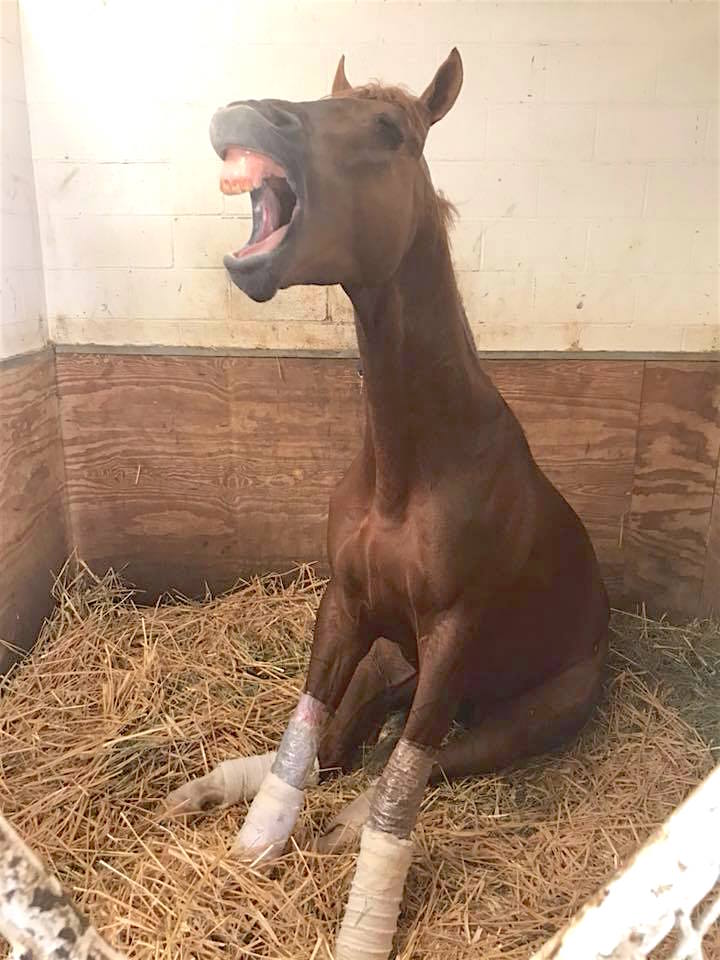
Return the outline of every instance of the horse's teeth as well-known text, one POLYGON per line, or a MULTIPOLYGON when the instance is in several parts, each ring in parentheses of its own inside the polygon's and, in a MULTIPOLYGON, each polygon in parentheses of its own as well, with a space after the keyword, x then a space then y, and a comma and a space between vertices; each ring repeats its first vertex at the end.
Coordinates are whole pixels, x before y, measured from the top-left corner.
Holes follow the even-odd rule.
POLYGON ((220 182, 221 191, 228 194, 244 193, 260 187, 264 179, 273 176, 284 176, 283 168, 270 158, 244 148, 232 147, 226 151, 220 182))
POLYGON ((241 194, 251 191, 255 185, 252 180, 246 177, 223 177, 220 184, 222 192, 226 194, 241 194))

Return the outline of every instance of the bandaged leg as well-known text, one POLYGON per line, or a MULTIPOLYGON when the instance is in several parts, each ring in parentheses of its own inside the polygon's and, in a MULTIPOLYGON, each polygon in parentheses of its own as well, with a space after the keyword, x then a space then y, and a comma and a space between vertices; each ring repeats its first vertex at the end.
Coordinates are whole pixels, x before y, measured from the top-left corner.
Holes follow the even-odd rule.
POLYGON ((257 863, 270 861, 282 855, 302 807, 304 795, 303 791, 291 786, 271 772, 264 779, 232 848, 232 854, 257 863))
POLYGON ((319 740, 329 715, 324 705, 308 694, 303 694, 285 732, 270 772, 266 773, 232 849, 233 855, 257 862, 265 862, 282 855, 302 807, 304 787, 316 769, 319 740))
POLYGON ((391 950, 406 877, 412 856, 412 845, 409 839, 434 759, 435 751, 426 750, 401 738, 376 788, 370 807, 370 816, 363 830, 357 867, 335 951, 336 960, 386 960, 391 950))
POLYGON ((397 926, 397 922, 405 881, 412 857, 412 842, 373 829, 366 825, 363 830, 357 866, 335 952, 336 960, 384 960, 389 956, 397 926))
POLYGON ((368 819, 376 783, 376 781, 350 803, 343 807, 330 823, 324 835, 316 841, 316 850, 321 853, 336 853, 353 844, 360 835, 362 829, 368 819))
MULTIPOLYGON (((170 793, 165 802, 167 813, 172 816, 180 816, 202 812, 231 805, 243 801, 251 800, 256 796, 265 777, 270 771, 278 753, 274 751, 265 754, 230 759, 222 762, 207 775, 190 781, 170 793)), ((304 785, 309 786, 317 784, 319 777, 319 765, 316 761, 304 785)))

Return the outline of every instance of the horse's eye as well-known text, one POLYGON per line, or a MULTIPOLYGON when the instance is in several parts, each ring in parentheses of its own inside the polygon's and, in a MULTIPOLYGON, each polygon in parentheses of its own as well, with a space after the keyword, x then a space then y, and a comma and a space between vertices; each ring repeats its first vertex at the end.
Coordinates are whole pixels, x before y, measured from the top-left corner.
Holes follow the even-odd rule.
POLYGON ((400 146, 404 139, 402 132, 392 119, 386 114, 379 114, 376 119, 377 126, 383 145, 394 150, 400 146))

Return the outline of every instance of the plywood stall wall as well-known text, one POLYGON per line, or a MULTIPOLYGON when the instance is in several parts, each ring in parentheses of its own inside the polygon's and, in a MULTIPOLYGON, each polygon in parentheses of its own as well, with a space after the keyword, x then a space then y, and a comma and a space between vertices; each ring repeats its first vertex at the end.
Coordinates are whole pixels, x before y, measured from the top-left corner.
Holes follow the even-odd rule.
MULTIPOLYGON (((361 387, 355 362, 345 359, 134 356, 61 353, 57 359, 66 459, 68 502, 74 536, 82 554, 100 569, 124 559, 128 575, 153 595, 172 586, 192 594, 229 587, 241 572, 287 569, 295 562, 324 558, 328 496, 359 446, 362 418, 361 387)), ((645 601, 652 612, 686 616, 720 609, 720 582, 716 531, 709 533, 714 500, 714 524, 720 507, 715 485, 720 445, 720 364, 710 362, 563 360, 490 360, 486 368, 522 421, 535 456, 589 526, 614 603, 645 601)))
POLYGON ((26 647, 31 644, 50 605, 51 568, 60 566, 67 550, 64 519, 63 473, 53 354, 48 350, 45 299, 23 74, 21 45, 16 3, 2 0, 0 27, 2 50, 2 300, 0 312, 0 643, 0 671, 11 655, 8 644, 26 647))
POLYGON ((65 523, 64 478, 53 356, 48 350, 18 357, 0 364, 0 673, 14 655, 14 648, 27 649, 33 643, 44 618, 51 609, 52 571, 59 570, 69 550, 65 523))
POLYGON ((627 550, 626 585, 630 596, 645 599, 650 607, 692 614, 714 612, 720 615, 720 561, 719 542, 720 503, 718 462, 720 453, 720 363, 648 362, 645 369, 637 434, 637 446, 627 550))
POLYGON ((221 265, 224 251, 240 246, 249 233, 246 198, 223 198, 217 187, 219 164, 207 141, 209 118, 220 103, 251 97, 313 99, 326 95, 341 52, 352 82, 379 77, 421 90, 454 43, 465 58, 465 85, 455 109, 431 132, 426 150, 434 180, 458 206, 461 218, 452 239, 469 316, 480 350, 702 351, 720 348, 717 306, 718 3, 712 2, 413 2, 249 0, 152 0, 73 0, 71 17, 66 4, 24 0, 28 94, 51 327, 58 343, 343 350, 355 347, 346 298, 336 290, 294 289, 258 306, 230 286, 221 265))

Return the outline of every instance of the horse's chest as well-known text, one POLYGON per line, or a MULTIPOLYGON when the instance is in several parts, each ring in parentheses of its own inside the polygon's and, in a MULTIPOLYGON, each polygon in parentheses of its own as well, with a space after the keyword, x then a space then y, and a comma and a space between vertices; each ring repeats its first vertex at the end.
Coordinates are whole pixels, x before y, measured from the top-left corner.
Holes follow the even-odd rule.
POLYGON ((408 590, 408 566, 412 565, 413 547, 412 531, 406 523, 396 524, 376 518, 370 513, 347 535, 339 550, 336 560, 336 574, 351 592, 360 594, 366 605, 373 608, 384 601, 395 600, 406 595, 408 590))
POLYGON ((376 518, 370 513, 348 535, 340 547, 335 563, 336 575, 349 595, 371 614, 378 617, 412 617, 423 594, 423 577, 418 572, 416 533, 409 522, 396 523, 376 518))

